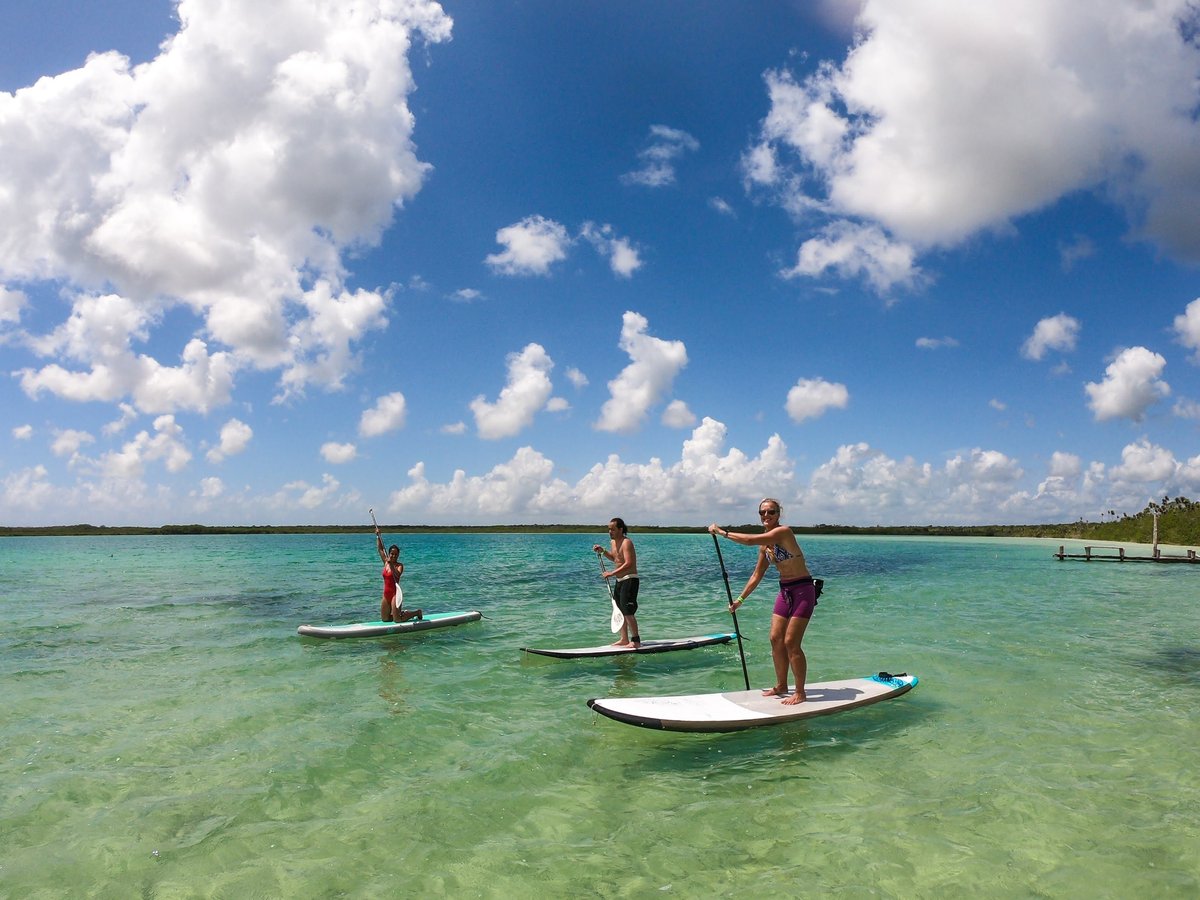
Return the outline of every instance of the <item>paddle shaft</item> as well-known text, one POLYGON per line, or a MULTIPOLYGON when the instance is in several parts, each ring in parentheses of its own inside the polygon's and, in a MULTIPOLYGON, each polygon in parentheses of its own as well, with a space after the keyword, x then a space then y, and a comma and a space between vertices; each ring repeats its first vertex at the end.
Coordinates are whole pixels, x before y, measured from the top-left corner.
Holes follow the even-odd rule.
POLYGON ((732 609, 733 600, 727 572, 716 534, 712 534, 727 594, 731 614, 735 628, 746 690, 750 690, 750 686, 740 627, 737 620, 736 611, 732 609))
MULTIPOLYGON (((597 551, 597 556, 601 572, 605 573, 603 551, 597 551)), ((608 579, 604 579, 607 588, 611 599, 615 601, 615 596, 612 584, 608 579)))
MULTIPOLYGON (((614 588, 611 582, 606 578, 604 578, 614 612, 610 624, 610 630, 614 633, 620 630, 624 623, 624 619, 623 614, 616 604, 614 588), (618 621, 617 617, 619 614, 621 618, 618 621)), ((605 572, 604 563, 603 551, 597 551, 597 556, 602 574, 605 572)))

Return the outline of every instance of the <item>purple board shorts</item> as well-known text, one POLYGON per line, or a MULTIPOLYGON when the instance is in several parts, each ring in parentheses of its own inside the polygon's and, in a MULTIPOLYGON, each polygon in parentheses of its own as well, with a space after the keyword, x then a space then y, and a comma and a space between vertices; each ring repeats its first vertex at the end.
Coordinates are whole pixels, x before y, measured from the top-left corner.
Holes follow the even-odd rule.
POLYGON ((784 618, 799 618, 806 619, 810 618, 817 604, 814 582, 812 576, 780 582, 780 590, 775 602, 773 613, 784 618))

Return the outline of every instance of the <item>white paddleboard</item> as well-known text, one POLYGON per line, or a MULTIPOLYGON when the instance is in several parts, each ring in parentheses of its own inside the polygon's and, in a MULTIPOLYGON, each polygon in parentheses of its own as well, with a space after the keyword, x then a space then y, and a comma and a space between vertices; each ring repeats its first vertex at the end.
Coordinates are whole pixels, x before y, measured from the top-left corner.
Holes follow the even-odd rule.
POLYGON ((653 729, 694 732, 725 732, 784 723, 861 707, 901 695, 917 684, 917 677, 905 674, 893 676, 883 672, 869 677, 805 684, 806 702, 795 705, 784 705, 778 696, 764 697, 760 689, 732 692, 675 696, 589 699, 586 704, 593 710, 621 722, 653 729))
POLYGON ((459 611, 442 613, 426 613, 421 620, 410 620, 399 623, 380 621, 333 625, 313 625, 305 624, 298 627, 297 634, 304 636, 326 638, 345 638, 372 637, 423 631, 459 625, 481 619, 483 615, 477 611, 459 611))
POLYGON ((524 647, 522 651, 533 654, 557 658, 577 658, 600 657, 634 654, 649 654, 692 649, 726 643, 737 637, 733 632, 672 639, 650 640, 642 640, 640 647, 606 645, 578 648, 550 649, 524 647))

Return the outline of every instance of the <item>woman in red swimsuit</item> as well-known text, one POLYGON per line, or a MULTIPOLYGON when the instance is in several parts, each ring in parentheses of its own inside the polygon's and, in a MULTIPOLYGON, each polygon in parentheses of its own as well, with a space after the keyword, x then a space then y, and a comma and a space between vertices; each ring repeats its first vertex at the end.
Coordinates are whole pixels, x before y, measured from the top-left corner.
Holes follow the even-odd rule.
POLYGON ((759 505, 759 515, 763 525, 763 533, 755 535, 728 531, 715 524, 710 525, 708 530, 740 544, 758 547, 757 564, 743 590, 729 608, 734 612, 758 585, 773 562, 776 566, 779 577, 780 590, 775 603, 771 622, 770 639, 776 682, 772 688, 763 690, 763 696, 780 696, 784 705, 800 704, 806 701, 805 684, 808 662, 800 645, 817 602, 815 585, 792 529, 780 523, 781 507, 775 498, 764 498, 759 505), (795 679, 795 693, 789 691, 788 680, 789 665, 795 679))
POLYGON ((382 597, 380 619, 385 622, 391 621, 400 622, 412 619, 421 620, 423 616, 423 610, 407 611, 403 609, 403 593, 399 583, 405 567, 399 560, 399 546, 394 544, 385 550, 380 530, 377 525, 375 530, 377 541, 377 549, 383 565, 382 575, 384 584, 382 597))

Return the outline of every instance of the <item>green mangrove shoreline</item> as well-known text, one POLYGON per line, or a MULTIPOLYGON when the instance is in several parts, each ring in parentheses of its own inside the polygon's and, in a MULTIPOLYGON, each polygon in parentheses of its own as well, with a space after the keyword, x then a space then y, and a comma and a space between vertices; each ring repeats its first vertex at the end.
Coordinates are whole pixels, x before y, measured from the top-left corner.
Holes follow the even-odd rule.
MULTIPOLYGON (((42 536, 201 535, 274 534, 372 534, 374 526, 312 525, 260 525, 240 526, 185 524, 170 524, 159 526, 98 526, 86 524, 36 527, 0 526, 0 537, 42 536)), ((1012 525, 959 526, 855 526, 822 524, 814 526, 794 526, 793 531, 798 534, 866 535, 990 536, 1009 537, 1072 537, 1079 526, 1051 525, 1020 526, 1012 525)), ((423 533, 588 533, 605 531, 607 523, 589 524, 526 524, 462 525, 380 524, 381 531, 388 534, 423 533)), ((708 526, 630 526, 630 534, 705 534, 708 526)), ((757 523, 729 524, 732 530, 757 531, 757 523)))
MULTIPOLYGON (((937 525, 863 526, 824 524, 792 527, 795 533, 812 535, 1046 538, 1150 544, 1154 539, 1156 517, 1158 543, 1185 546, 1200 545, 1200 503, 1183 498, 1163 498, 1162 503, 1150 503, 1142 512, 1119 517, 1111 510, 1112 521, 1025 525, 937 525)), ((161 536, 275 534, 372 534, 371 525, 225 525, 169 524, 158 526, 100 526, 85 524, 36 527, 0 526, 0 537, 156 535, 161 536)), ((386 524, 380 526, 387 534, 428 533, 581 533, 604 532, 607 523, 586 524, 521 524, 459 525, 386 524)), ((706 526, 629 526, 633 534, 698 534, 706 532, 706 526)), ((759 523, 729 524, 735 530, 755 531, 759 523)))

